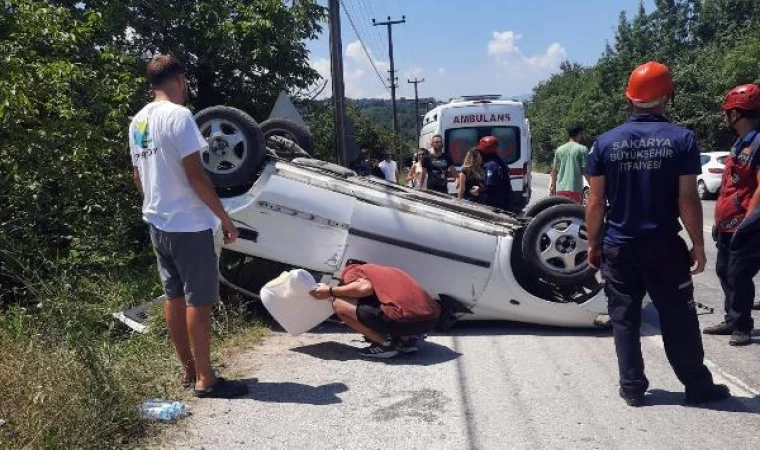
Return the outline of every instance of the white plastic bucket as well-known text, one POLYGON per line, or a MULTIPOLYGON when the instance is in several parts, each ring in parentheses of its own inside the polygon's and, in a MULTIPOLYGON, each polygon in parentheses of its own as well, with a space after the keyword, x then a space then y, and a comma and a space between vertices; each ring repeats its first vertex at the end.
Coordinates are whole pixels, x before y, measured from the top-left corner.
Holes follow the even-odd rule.
POLYGON ((262 302, 272 316, 290 335, 297 336, 313 328, 334 314, 330 300, 316 300, 308 293, 318 285, 312 275, 305 270, 299 269, 288 272, 283 272, 280 276, 266 284, 260 291, 262 302))

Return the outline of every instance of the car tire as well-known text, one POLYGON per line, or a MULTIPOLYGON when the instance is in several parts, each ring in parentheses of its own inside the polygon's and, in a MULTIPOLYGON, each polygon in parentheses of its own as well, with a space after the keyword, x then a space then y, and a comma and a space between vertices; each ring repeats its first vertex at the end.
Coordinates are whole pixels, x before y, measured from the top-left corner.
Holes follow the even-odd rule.
POLYGON ((700 180, 698 183, 697 187, 698 193, 700 199, 705 200, 710 199, 711 195, 704 181, 700 180))
POLYGON ((545 210, 551 207, 559 205, 572 204, 577 204, 568 198, 560 196, 550 196, 539 200, 528 208, 525 213, 525 217, 534 217, 545 210))
POLYGON ((578 204, 559 204, 548 208, 536 215, 526 227, 522 242, 523 257, 527 265, 538 277, 555 284, 564 286, 584 283, 595 276, 595 271, 588 263, 588 236, 585 224, 585 208, 578 204))
POLYGON ((201 156, 204 167, 208 173, 214 186, 218 188, 233 188, 250 185, 255 181, 255 177, 260 168, 266 156, 266 148, 262 131, 254 119, 244 112, 235 108, 220 106, 214 106, 202 110, 195 115, 195 120, 202 134, 208 143, 208 148, 204 149, 201 156))
POLYGON ((293 141, 282 136, 276 135, 271 135, 266 140, 267 150, 277 158, 291 161, 296 158, 305 158, 309 159, 313 157, 297 144, 293 141))
POLYGON ((295 143, 309 155, 313 156, 313 143, 311 134, 306 128, 288 119, 277 118, 267 120, 261 123, 261 128, 266 141, 272 136, 281 136, 295 143))

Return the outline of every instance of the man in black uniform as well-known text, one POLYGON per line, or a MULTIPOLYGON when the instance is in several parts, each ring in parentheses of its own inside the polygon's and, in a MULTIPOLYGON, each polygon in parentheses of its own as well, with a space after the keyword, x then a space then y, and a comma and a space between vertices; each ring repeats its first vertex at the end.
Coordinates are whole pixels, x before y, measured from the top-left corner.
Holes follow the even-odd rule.
POLYGON ((423 170, 418 180, 418 189, 423 189, 425 179, 427 179, 427 189, 447 194, 448 192, 448 177, 455 178, 455 174, 453 168, 453 163, 447 154, 442 154, 443 146, 442 136, 438 135, 434 135, 431 142, 433 152, 424 159, 422 163, 423 170))
POLYGON ((693 295, 692 275, 703 272, 706 260, 703 235, 702 210, 696 187, 696 176, 701 171, 699 150, 692 132, 668 122, 663 115, 674 90, 669 68, 651 61, 639 67, 632 73, 626 93, 632 113, 628 122, 600 136, 589 154, 587 169, 590 180, 590 196, 586 216, 589 240, 589 263, 596 268, 602 267, 620 373, 620 396, 631 406, 642 406, 649 383, 645 375, 640 340, 642 298, 648 292, 659 313, 662 337, 668 359, 680 381, 684 384, 686 404, 696 404, 728 398, 730 394, 727 386, 714 384, 711 373, 703 363, 704 354, 693 295), (680 216, 694 244, 690 251, 680 236, 680 216))

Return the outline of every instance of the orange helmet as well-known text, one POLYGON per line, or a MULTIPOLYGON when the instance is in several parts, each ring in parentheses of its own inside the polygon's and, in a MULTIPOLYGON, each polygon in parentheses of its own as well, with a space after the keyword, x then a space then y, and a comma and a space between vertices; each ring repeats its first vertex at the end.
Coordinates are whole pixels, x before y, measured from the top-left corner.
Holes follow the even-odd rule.
POLYGON ((483 136, 480 140, 477 146, 477 150, 481 152, 486 154, 491 153, 497 153, 498 145, 498 140, 493 136, 483 136))
POLYGON ((747 84, 733 88, 727 95, 722 108, 724 110, 730 110, 737 109, 745 111, 754 111, 760 109, 760 87, 754 84, 747 84))
POLYGON ((649 62, 636 68, 632 73, 630 77, 626 92, 626 97, 631 101, 635 103, 650 103, 664 97, 670 97, 673 92, 674 87, 670 71, 666 65, 655 62, 649 62))

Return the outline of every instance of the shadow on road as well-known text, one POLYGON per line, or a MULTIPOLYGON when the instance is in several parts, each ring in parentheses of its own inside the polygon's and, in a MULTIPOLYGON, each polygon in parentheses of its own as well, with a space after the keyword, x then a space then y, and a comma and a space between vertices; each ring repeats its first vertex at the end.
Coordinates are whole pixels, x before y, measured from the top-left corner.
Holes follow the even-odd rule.
MULTIPOLYGON (((558 336, 579 336, 602 337, 606 338, 612 335, 612 328, 572 328, 545 326, 518 322, 498 321, 478 321, 474 322, 458 322, 450 330, 443 332, 434 331, 429 335, 438 336, 488 336, 511 335, 558 336)), ((357 334, 341 322, 327 321, 308 333, 313 334, 340 334, 344 333, 357 334)))
POLYGON ((359 353, 360 348, 342 343, 330 341, 300 347, 292 348, 291 351, 304 354, 321 360, 334 361, 369 360, 380 362, 390 365, 400 365, 429 366, 444 363, 459 358, 462 354, 454 351, 447 347, 433 342, 423 342, 419 344, 419 351, 415 353, 406 355, 402 354, 390 359, 379 359, 375 360, 361 356, 359 353))
POLYGON ((333 383, 320 386, 312 386, 298 383, 288 382, 259 382, 255 379, 241 380, 249 386, 249 394, 246 398, 264 402, 279 403, 288 403, 318 405, 329 405, 341 403, 343 401, 336 395, 348 391, 348 387, 342 383, 333 383))
MULTIPOLYGON (((735 396, 723 401, 708 403, 688 407, 717 411, 756 414, 760 414, 760 397, 751 398, 735 396)), ((674 392, 657 389, 652 389, 646 394, 644 406, 684 406, 684 396, 683 392, 674 392)))
POLYGON ((479 321, 477 322, 462 322, 458 323, 447 332, 434 334, 448 336, 481 336, 518 335, 541 336, 574 336, 597 337, 607 338, 612 335, 612 328, 573 328, 546 326, 518 322, 496 321, 479 321))

